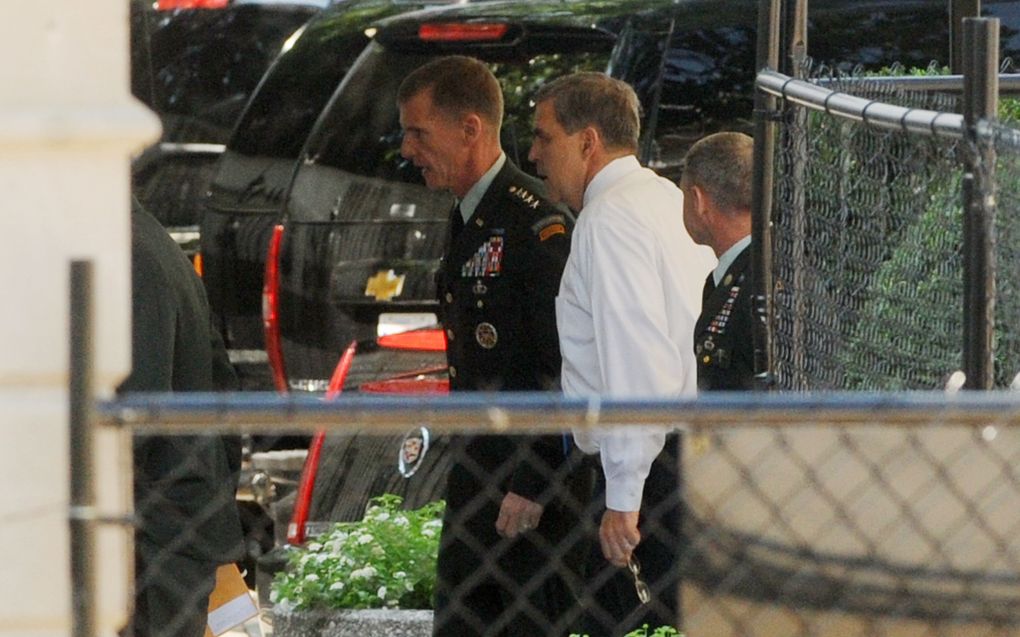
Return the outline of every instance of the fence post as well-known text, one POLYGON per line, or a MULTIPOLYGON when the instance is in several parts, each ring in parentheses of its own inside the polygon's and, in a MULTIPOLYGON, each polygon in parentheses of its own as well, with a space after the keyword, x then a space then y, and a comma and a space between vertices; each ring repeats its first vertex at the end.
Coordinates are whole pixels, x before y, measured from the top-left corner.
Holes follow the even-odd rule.
MULTIPOLYGON (((791 259, 798 265, 793 269, 792 290, 805 290, 805 264, 807 230, 805 173, 807 164, 808 146, 806 133, 808 117, 807 108, 794 108, 790 113, 781 138, 781 144, 789 163, 784 170, 785 191, 789 194, 784 199, 783 213, 790 216, 791 259)), ((782 44, 784 55, 790 66, 788 75, 797 79, 804 79, 806 75, 807 51, 807 0, 788 0, 787 13, 785 20, 787 27, 782 44)), ((784 383, 785 388, 807 389, 808 384, 805 361, 808 349, 805 318, 808 314, 808 296, 798 293, 792 298, 791 353, 795 372, 788 385, 784 383)))
POLYGON ((963 43, 963 29, 962 22, 964 18, 980 17, 980 0, 949 0, 949 6, 950 58, 950 67, 953 74, 961 75, 964 62, 963 43))
POLYGON ((967 389, 991 389, 994 383, 993 348, 995 292, 995 150, 992 140, 978 135, 977 125, 980 120, 995 120, 998 102, 998 72, 999 20, 994 18, 965 18, 963 22, 963 112, 965 127, 964 173, 963 178, 963 364, 967 389))
POLYGON ((96 633, 96 601, 94 559, 95 490, 94 486, 92 433, 93 397, 92 369, 93 357, 93 305, 92 290, 93 270, 91 261, 75 261, 70 264, 70 379, 69 384, 70 432, 70 502, 69 519, 72 609, 72 637, 94 637, 96 633))
MULTIPOLYGON (((751 244, 754 360, 755 373, 761 387, 771 386, 773 376, 771 348, 772 310, 772 240, 771 217, 774 177, 775 141, 776 124, 774 120, 777 102, 776 98, 759 89, 754 92, 754 132, 752 202, 752 240, 751 244)), ((780 54, 781 0, 759 0, 756 61, 756 73, 766 68, 778 71, 780 54)))

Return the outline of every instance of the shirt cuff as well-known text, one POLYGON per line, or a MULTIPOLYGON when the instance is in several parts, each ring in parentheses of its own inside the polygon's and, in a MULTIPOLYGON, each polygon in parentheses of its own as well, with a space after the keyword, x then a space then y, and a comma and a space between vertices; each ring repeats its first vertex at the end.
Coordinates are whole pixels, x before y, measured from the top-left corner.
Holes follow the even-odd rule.
POLYGON ((639 511, 641 506, 643 489, 645 480, 636 476, 618 476, 612 477, 606 476, 606 508, 618 511, 629 512, 639 511))

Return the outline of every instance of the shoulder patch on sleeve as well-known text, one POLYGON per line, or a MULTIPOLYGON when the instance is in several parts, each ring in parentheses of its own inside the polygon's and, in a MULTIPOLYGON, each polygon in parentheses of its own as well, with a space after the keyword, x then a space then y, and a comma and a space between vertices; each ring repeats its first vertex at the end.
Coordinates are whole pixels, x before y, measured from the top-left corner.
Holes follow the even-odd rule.
POLYGON ((560 214, 553 214, 542 218, 536 222, 531 227, 532 231, 539 237, 540 241, 544 241, 553 236, 566 233, 566 219, 564 215, 560 214))

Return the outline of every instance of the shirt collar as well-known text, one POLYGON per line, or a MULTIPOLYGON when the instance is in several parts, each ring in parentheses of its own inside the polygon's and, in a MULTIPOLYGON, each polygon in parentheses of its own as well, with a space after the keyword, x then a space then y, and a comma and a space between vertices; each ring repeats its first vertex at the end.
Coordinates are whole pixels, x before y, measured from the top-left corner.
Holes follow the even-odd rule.
POLYGON ((470 219, 488 189, 506 162, 506 157, 505 153, 501 151, 500 155, 494 163, 489 169, 470 189, 459 203, 461 213, 464 219, 465 223, 470 219))
POLYGON ((628 155, 609 161, 592 179, 587 186, 583 198, 583 206, 587 206, 592 201, 603 193, 620 178, 629 173, 641 168, 640 164, 634 155, 628 155))
POLYGON ((719 257, 718 265, 713 272, 713 279, 717 287, 720 281, 733 263, 740 254, 751 242, 751 237, 749 234, 733 245, 719 257))

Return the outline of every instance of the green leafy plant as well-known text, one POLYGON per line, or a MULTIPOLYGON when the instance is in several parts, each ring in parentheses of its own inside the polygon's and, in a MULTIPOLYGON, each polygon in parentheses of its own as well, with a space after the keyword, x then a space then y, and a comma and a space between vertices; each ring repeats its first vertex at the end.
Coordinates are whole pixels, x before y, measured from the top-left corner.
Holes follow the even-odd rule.
MULTIPOLYGON (((625 637, 683 637, 683 633, 670 626, 660 626, 650 633, 648 624, 646 624, 640 628, 626 634, 625 637)), ((569 637, 589 637, 587 634, 583 635, 575 633, 569 637)))
POLYGON ((384 495, 369 501, 363 521, 339 523, 326 533, 314 538, 304 547, 290 547, 288 558, 288 568, 274 579, 270 600, 283 608, 300 609, 431 608, 436 575, 436 563, 444 502, 435 502, 415 510, 402 510, 402 498, 395 495, 384 495))

